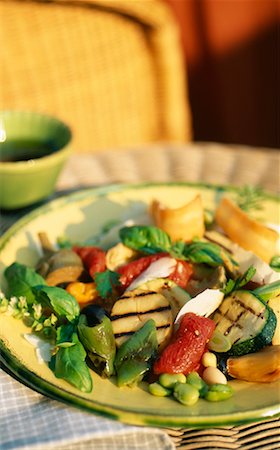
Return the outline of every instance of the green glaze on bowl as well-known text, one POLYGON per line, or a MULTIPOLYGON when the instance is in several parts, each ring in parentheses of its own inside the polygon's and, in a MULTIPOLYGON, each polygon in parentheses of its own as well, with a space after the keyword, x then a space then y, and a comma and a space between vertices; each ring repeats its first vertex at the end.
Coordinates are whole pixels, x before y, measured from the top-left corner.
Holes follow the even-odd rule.
MULTIPOLYGON (((64 381, 56 378, 46 364, 39 364, 33 347, 23 338, 23 334, 30 331, 20 321, 0 313, 0 353, 2 361, 16 378, 33 389, 52 398, 88 411, 130 424, 166 427, 207 427, 231 425, 267 419, 280 414, 280 382, 270 383, 252 383, 237 381, 230 382, 234 390, 233 398, 214 404, 201 399, 193 406, 184 406, 172 398, 161 398, 152 396, 147 390, 147 386, 144 382, 137 388, 117 387, 114 378, 105 381, 92 371, 93 387, 92 393, 82 393, 64 381)), ((99 233, 104 224, 132 219, 139 223, 147 212, 149 204, 153 199, 157 199, 167 205, 176 207, 183 204, 197 193, 201 193, 203 204, 206 208, 212 208, 224 193, 232 197, 236 194, 237 189, 179 183, 112 186, 81 191, 54 201, 39 208, 23 218, 9 230, 0 240, 0 284, 5 289, 3 270, 15 260, 33 267, 39 259, 37 233, 45 230, 53 243, 60 236, 66 236, 75 242, 81 242, 99 233)), ((279 198, 268 194, 263 201, 261 210, 255 212, 261 220, 277 224, 279 219, 280 205, 279 198)))
POLYGON ((13 209, 27 206, 44 199, 53 193, 58 176, 71 151, 71 132, 67 125, 56 118, 34 112, 12 111, 5 111, 0 113, 0 207, 6 209, 13 209))

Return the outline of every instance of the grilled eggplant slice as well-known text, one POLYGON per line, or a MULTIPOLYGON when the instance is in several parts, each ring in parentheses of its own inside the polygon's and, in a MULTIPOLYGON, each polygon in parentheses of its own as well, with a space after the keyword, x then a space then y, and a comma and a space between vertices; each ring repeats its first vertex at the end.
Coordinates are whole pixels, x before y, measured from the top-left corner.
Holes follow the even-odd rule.
POLYGON ((118 347, 124 342, 136 331, 144 325, 149 319, 153 319, 155 323, 157 331, 157 338, 159 346, 162 347, 166 345, 171 337, 173 325, 173 317, 169 301, 161 294, 154 291, 149 291, 140 289, 136 289, 125 293, 117 300, 112 309, 111 319, 116 342, 118 347))
POLYGON ((260 299, 250 291, 240 290, 234 292, 229 296, 224 299, 217 311, 213 314, 213 319, 216 324, 216 329, 227 337, 231 343, 231 348, 227 354, 238 356, 258 351, 265 346, 271 343, 275 332, 277 321, 276 316, 272 309, 265 302, 260 299))

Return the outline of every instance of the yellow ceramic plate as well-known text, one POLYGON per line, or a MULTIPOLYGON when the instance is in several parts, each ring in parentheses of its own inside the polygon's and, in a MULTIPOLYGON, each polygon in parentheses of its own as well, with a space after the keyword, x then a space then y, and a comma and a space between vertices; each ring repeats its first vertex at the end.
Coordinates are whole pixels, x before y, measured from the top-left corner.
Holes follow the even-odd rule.
MULTIPOLYGON (((84 394, 62 380, 56 378, 46 364, 40 364, 36 358, 34 348, 22 337, 23 333, 30 331, 20 321, 0 313, 0 329, 1 359, 8 369, 22 382, 37 391, 63 402, 131 424, 177 427, 193 426, 206 427, 234 424, 258 420, 280 414, 280 383, 260 384, 232 381, 235 393, 231 399, 217 403, 212 403, 202 400, 192 407, 183 406, 172 398, 159 398, 148 394, 145 382, 138 388, 118 388, 113 380, 104 380, 92 372, 94 388, 91 394, 84 394)), ((74 241, 83 241, 100 232, 105 223, 140 217, 146 214, 149 202, 155 198, 171 206, 178 206, 185 203, 197 192, 201 193, 205 208, 213 208, 222 194, 236 197, 237 189, 202 185, 178 184, 163 184, 121 185, 82 191, 52 202, 34 211, 15 224, 0 240, 0 265, 1 285, 4 290, 3 269, 15 260, 28 265, 34 265, 38 258, 37 232, 46 230, 51 240, 55 241, 58 236, 66 235, 74 241)), ((268 194, 262 202, 262 209, 256 213, 259 219, 271 223, 276 223, 279 218, 279 199, 268 194)))

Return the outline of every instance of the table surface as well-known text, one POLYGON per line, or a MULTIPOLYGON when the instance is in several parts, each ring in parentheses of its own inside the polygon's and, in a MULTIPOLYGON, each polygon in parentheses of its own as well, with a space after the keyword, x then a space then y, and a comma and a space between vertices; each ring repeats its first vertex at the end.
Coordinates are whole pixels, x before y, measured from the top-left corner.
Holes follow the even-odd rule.
MULTIPOLYGON (((56 192, 42 203, 78 189, 115 183, 131 183, 169 181, 203 182, 218 185, 230 184, 235 186, 254 185, 274 193, 280 193, 280 153, 277 149, 257 148, 210 143, 192 143, 184 145, 165 145, 149 146, 128 150, 110 150, 106 152, 89 154, 73 154, 65 166, 58 180, 56 192)), ((41 433, 28 438, 24 429, 27 420, 36 420, 36 414, 51 413, 50 423, 58 414, 67 419, 65 429, 69 434, 69 441, 65 440, 65 435, 57 431, 55 449, 77 450, 95 448, 116 450, 153 448, 166 449, 177 447, 184 449, 254 449, 276 450, 280 448, 279 419, 275 418, 256 423, 233 427, 223 427, 205 430, 189 429, 167 429, 163 432, 155 429, 143 429, 139 441, 139 428, 118 424, 81 412, 74 411, 69 407, 63 407, 57 402, 45 398, 20 384, 2 371, 0 379, 0 388, 9 392, 9 397, 15 399, 29 411, 29 415, 25 415, 23 406, 21 414, 17 414, 17 409, 4 411, 5 435, 6 439, 0 449, 34 448, 38 449, 53 448, 54 442, 46 438, 41 428, 41 433), (89 422, 93 430, 103 427, 107 434, 96 441, 96 435, 85 433, 89 422), (73 418, 80 426, 79 431, 73 426, 73 418), (17 440, 12 437, 15 429, 20 436, 17 440), (38 409, 39 403, 42 409, 38 409)), ((5 232, 15 221, 39 205, 34 205, 23 210, 7 212, 2 210, 0 218, 1 233, 5 232)), ((49 425, 46 418, 44 424, 49 425)))

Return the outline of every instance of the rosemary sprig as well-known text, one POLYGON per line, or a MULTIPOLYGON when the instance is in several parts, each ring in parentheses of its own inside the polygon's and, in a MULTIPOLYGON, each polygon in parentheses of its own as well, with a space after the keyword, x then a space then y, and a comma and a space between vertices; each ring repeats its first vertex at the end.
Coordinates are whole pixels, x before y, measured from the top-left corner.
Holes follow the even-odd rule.
POLYGON ((261 210, 262 208, 262 203, 265 197, 264 193, 261 187, 257 187, 248 185, 243 186, 238 192, 235 200, 237 205, 243 210, 243 211, 248 212, 255 210, 261 210))

